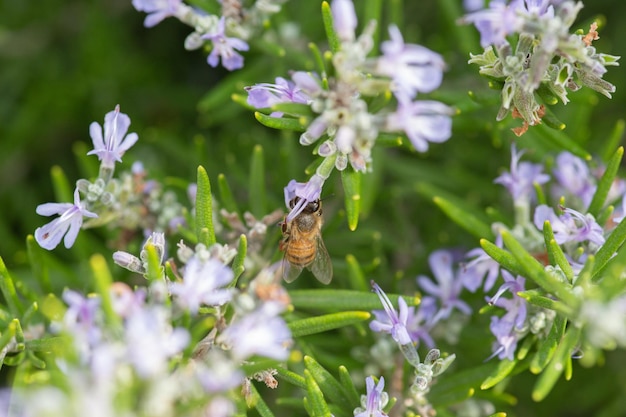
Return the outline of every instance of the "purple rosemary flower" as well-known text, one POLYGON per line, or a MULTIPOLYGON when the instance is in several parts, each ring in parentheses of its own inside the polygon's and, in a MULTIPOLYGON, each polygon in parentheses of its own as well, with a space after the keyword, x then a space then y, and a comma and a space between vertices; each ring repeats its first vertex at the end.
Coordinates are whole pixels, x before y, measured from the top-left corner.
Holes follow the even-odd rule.
POLYGON ((86 297, 75 291, 67 289, 63 292, 62 298, 68 306, 63 318, 63 322, 65 330, 72 334, 82 350, 95 346, 101 337, 101 330, 97 324, 100 307, 100 298, 96 297, 86 297))
POLYGON ((496 293, 489 301, 492 304, 505 309, 506 313, 501 317, 493 316, 491 319, 490 329, 497 339, 493 349, 495 351, 491 357, 497 355, 501 359, 508 359, 512 360, 518 340, 525 327, 527 312, 527 305, 524 299, 517 295, 517 293, 525 290, 525 278, 520 276, 514 278, 507 270, 502 270, 502 276, 505 282, 496 293), (510 291, 513 296, 511 299, 501 297, 506 291, 510 291))
POLYGON ((396 26, 390 25, 389 30, 391 39, 382 43, 381 47, 383 55, 377 59, 376 72, 392 78, 392 89, 395 95, 413 99, 418 92, 427 93, 431 92, 441 85, 445 64, 441 56, 425 47, 413 44, 405 44, 400 30, 396 26))
POLYGON ((148 378, 163 373, 168 369, 170 358, 183 350, 189 344, 190 336, 186 329, 180 328, 172 328, 168 310, 159 306, 143 308, 131 315, 126 322, 126 344, 128 351, 128 358, 141 378, 148 378))
POLYGON ((483 8, 486 1, 482 0, 463 0, 463 9, 467 12, 472 12, 477 11, 483 8))
POLYGON ((543 230, 544 222, 549 221, 552 227, 554 233, 555 239, 558 244, 563 244, 567 242, 581 242, 588 241, 600 246, 604 244, 605 240, 602 227, 596 221, 592 214, 583 214, 575 210, 568 208, 563 209, 564 213, 558 217, 555 213, 553 209, 545 205, 540 205, 535 209, 534 220, 534 224, 539 230, 543 230))
POLYGON ((83 222, 83 216, 93 218, 98 216, 94 213, 86 209, 84 204, 80 200, 79 192, 77 188, 74 192, 74 203, 47 203, 39 205, 36 210, 37 214, 45 216, 51 216, 58 213, 60 216, 49 223, 36 229, 34 235, 37 242, 44 249, 51 250, 55 248, 63 238, 65 248, 70 248, 74 243, 83 222))
MULTIPOLYGON (((493 287, 500 271, 500 265, 492 258, 480 247, 468 251, 465 258, 472 259, 464 265, 465 271, 463 275, 463 281, 464 287, 473 293, 484 283, 483 289, 486 293, 493 287)), ((501 248, 503 243, 502 235, 497 233, 495 245, 501 248)))
POLYGON ((470 23, 475 25, 481 36, 481 46, 485 48, 490 45, 499 46, 506 42, 506 36, 519 31, 524 23, 524 19, 516 12, 523 0, 513 0, 508 6, 505 0, 492 0, 487 9, 476 11, 465 16, 461 20, 462 23, 470 23))
POLYGON ((125 114, 120 112, 120 106, 116 105, 115 109, 105 115, 104 130, 104 138, 102 127, 96 122, 92 122, 89 129, 92 140, 95 149, 87 153, 87 155, 96 154, 104 167, 113 168, 116 162, 121 162, 122 155, 131 147, 135 144, 139 136, 135 133, 126 134, 131 122, 129 117, 125 114))
POLYGON ((395 341, 400 345, 412 344, 412 340, 408 332, 407 325, 409 311, 405 300, 401 297, 398 298, 399 311, 397 313, 391 302, 383 290, 372 280, 371 284, 374 291, 378 296, 383 306, 386 316, 373 312, 377 319, 370 322, 370 329, 376 332, 381 332, 390 334, 395 341))
POLYGON ((196 368, 197 377, 204 389, 209 393, 216 393, 225 392, 242 384, 245 378, 245 375, 236 363, 231 360, 219 350, 213 349, 208 352, 206 357, 199 364, 196 368))
POLYGON ((201 305, 217 306, 222 305, 231 300, 232 296, 232 290, 222 288, 230 283, 233 279, 234 275, 232 270, 215 259, 202 259, 196 254, 187 262, 184 269, 182 282, 174 282, 170 284, 170 291, 172 295, 176 296, 177 303, 183 308, 190 311, 191 314, 196 314, 201 305))
MULTIPOLYGON (((299 88, 293 81, 289 81, 281 77, 276 77, 276 84, 266 83, 257 84, 253 86, 244 88, 248 93, 247 103, 256 108, 268 108, 278 103, 301 103, 305 104, 310 101, 310 97, 299 88)), ((283 113, 279 112, 272 112, 271 117, 281 117, 283 113)))
POLYGON ((267 302, 256 310, 233 322, 218 338, 218 343, 223 343, 230 347, 234 358, 238 360, 244 360, 254 355, 258 355, 279 360, 285 360, 288 356, 291 343, 291 333, 285 322, 278 314, 285 308, 281 303, 267 302))
POLYGON ((444 142, 450 138, 451 134, 452 122, 450 116, 454 113, 451 108, 439 102, 423 100, 421 101, 413 101, 403 98, 399 98, 397 111, 388 115, 386 121, 386 130, 391 131, 404 131, 417 151, 423 152, 427 151, 429 142, 438 143, 444 142))
POLYGON ((357 26, 357 17, 352 0, 333 0, 331 4, 331 8, 333 19, 334 28, 339 38, 343 42, 352 42, 355 38, 354 32, 357 26))
POLYGON ((375 384, 374 380, 371 376, 366 378, 366 390, 367 394, 361 396, 361 407, 357 407, 354 411, 354 417, 386 417, 387 415, 382 409, 388 404, 388 393, 383 392, 384 386, 384 377, 380 377, 378 384, 375 384))
POLYGON ((561 152, 556 159, 556 165, 553 171, 555 177, 560 185, 554 190, 556 198, 561 197, 563 190, 579 198, 582 202, 582 207, 587 207, 591 201, 596 190, 595 180, 591 174, 587 164, 582 159, 575 156, 568 152, 561 152))
POLYGON ((439 250, 432 253, 429 257, 429 264, 436 281, 434 281, 424 275, 418 276, 417 281, 419 285, 424 291, 437 299, 441 302, 441 308, 433 318, 433 322, 435 323, 444 318, 448 318, 454 307, 466 315, 471 314, 471 309, 468 304, 461 300, 460 296, 463 286, 463 278, 459 271, 454 272, 453 265, 453 258, 452 253, 446 250, 439 250))
POLYGON ((182 5, 182 0, 132 0, 132 5, 136 10, 148 13, 144 21, 144 27, 152 27, 156 25, 166 18, 172 16, 176 16, 182 5))
MULTIPOLYGON (((408 307, 408 316, 406 324, 407 330, 412 340, 419 344, 422 342, 431 349, 435 347, 435 343, 430 334, 431 329, 434 325, 433 319, 437 311, 436 300, 432 297, 423 297, 419 306, 419 308, 412 306, 408 307)), ((385 321, 384 311, 372 311, 378 321, 385 321)))
POLYGON ((235 51, 246 51, 250 48, 247 43, 241 39, 225 36, 225 17, 223 16, 219 19, 217 30, 213 33, 203 35, 202 39, 210 40, 213 44, 213 48, 207 59, 208 64, 213 67, 217 66, 221 57, 222 66, 228 70, 232 71, 243 67, 243 57, 235 51))
POLYGON ((321 191, 325 180, 320 175, 314 174, 307 183, 299 183, 292 179, 284 189, 285 206, 290 209, 290 211, 285 221, 290 221, 303 211, 307 204, 320 198, 321 191))
POLYGON ((525 151, 517 152, 515 144, 512 144, 511 149, 512 158, 511 156, 510 172, 505 172, 494 180, 494 183, 501 184, 507 188, 515 201, 524 200, 528 201, 534 193, 534 183, 541 185, 545 183, 551 178, 548 175, 543 173, 543 166, 539 164, 535 164, 528 162, 518 162, 525 151))

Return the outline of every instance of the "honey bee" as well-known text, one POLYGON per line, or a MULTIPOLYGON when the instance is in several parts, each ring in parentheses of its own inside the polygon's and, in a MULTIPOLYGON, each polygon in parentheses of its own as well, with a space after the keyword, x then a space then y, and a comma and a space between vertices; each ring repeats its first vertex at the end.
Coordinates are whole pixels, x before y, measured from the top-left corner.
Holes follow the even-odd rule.
MULTIPOLYGON (((322 284, 329 284, 333 274, 331 261, 321 236, 322 216, 322 202, 318 199, 308 203, 301 212, 293 219, 288 222, 286 218, 281 224, 283 237, 279 245, 279 249, 285 252, 283 260, 283 279, 289 283, 295 280, 306 266, 322 284)), ((292 209, 300 198, 295 197, 289 204, 292 209)))

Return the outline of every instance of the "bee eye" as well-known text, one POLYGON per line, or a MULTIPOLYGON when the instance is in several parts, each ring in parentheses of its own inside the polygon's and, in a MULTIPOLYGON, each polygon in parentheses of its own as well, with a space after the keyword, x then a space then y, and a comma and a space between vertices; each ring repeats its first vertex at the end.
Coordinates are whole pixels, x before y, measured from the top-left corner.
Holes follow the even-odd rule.
POLYGON ((289 203, 289 208, 292 209, 294 208, 297 203, 300 199, 299 197, 294 197, 289 203))
POLYGON ((320 205, 319 200, 317 200, 310 203, 310 206, 313 212, 315 212, 319 210, 320 209, 320 205))

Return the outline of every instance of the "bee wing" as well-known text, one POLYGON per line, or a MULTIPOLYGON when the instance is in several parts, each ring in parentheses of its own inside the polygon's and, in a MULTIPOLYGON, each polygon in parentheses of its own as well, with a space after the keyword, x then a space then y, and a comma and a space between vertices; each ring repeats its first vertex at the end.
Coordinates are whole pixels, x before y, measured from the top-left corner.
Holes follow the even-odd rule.
POLYGON ((324 284, 328 284, 331 282, 333 274, 332 265, 328 252, 320 235, 318 235, 316 241, 317 248, 316 249, 316 256, 311 264, 309 268, 318 281, 324 284))
POLYGON ((283 268, 282 274, 283 278, 287 283, 291 283, 299 276, 303 269, 302 266, 295 265, 290 263, 290 262, 283 258, 282 265, 282 270, 283 268))

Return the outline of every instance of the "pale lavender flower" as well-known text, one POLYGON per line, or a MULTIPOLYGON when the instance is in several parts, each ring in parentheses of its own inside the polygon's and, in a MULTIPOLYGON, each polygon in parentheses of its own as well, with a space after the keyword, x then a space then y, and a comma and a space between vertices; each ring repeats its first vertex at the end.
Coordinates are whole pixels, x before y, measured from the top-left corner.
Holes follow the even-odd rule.
POLYGON ((92 140, 95 149, 87 153, 87 155, 96 154, 104 167, 113 168, 116 162, 121 162, 122 155, 131 147, 135 144, 139 136, 135 133, 126 134, 131 122, 129 117, 125 114, 120 112, 120 106, 116 105, 115 109, 105 115, 104 128, 104 138, 103 135, 103 128, 96 122, 92 122, 89 129, 92 140))
POLYGON ((545 205, 540 205, 535 209, 534 220, 534 224, 539 230, 543 230, 544 222, 549 221, 553 230, 556 242, 560 244, 568 242, 579 242, 588 241, 600 246, 604 244, 605 240, 602 227, 596 222, 594 216, 588 213, 584 214, 572 209, 565 208, 563 214, 559 216, 555 214, 553 209, 545 205))
POLYGON ((432 322, 437 322, 442 319, 447 318, 455 308, 464 314, 469 315, 472 311, 468 304, 461 300, 460 296, 463 286, 463 282, 462 275, 453 269, 453 258, 452 253, 446 250, 439 250, 432 253, 429 257, 429 262, 430 268, 435 278, 435 281, 426 276, 422 275, 418 276, 417 281, 419 285, 424 291, 437 299, 441 302, 441 307, 434 317, 432 322))
POLYGON ((138 310, 127 319, 125 332, 126 344, 128 351, 128 358, 140 377, 149 378, 162 373, 168 369, 169 359, 183 350, 189 344, 190 336, 186 329, 180 328, 172 328, 168 311, 160 306, 155 306, 138 310))
POLYGON ((517 12, 523 0, 513 0, 508 6, 505 0, 492 0, 487 9, 480 10, 464 16, 461 20, 462 23, 471 23, 475 25, 481 36, 481 46, 486 47, 490 45, 499 46, 506 42, 506 36, 519 31, 524 23, 524 19, 517 12))
POLYGON ((561 197, 560 193, 564 190, 581 199, 583 207, 587 207, 591 201, 596 190, 595 180, 592 175, 586 163, 582 159, 575 156, 568 152, 561 152, 556 159, 556 165, 553 171, 555 177, 560 185, 555 191, 556 197, 561 197))
POLYGON ((354 417, 386 417, 387 415, 382 409, 388 404, 388 393, 383 392, 384 386, 384 377, 380 377, 378 384, 375 385, 374 379, 371 376, 366 378, 366 395, 361 395, 361 407, 357 407, 354 411, 354 417))
POLYGON ((490 304, 506 309, 508 311, 501 317, 495 316, 491 318, 491 322, 490 329, 497 340, 493 347, 494 352, 492 356, 498 355, 500 359, 513 359, 514 352, 521 333, 524 329, 527 315, 527 305, 525 300, 516 293, 526 290, 525 289, 525 278, 521 276, 514 277, 507 270, 502 270, 502 276, 505 282, 491 299, 488 300, 490 304), (513 295, 511 299, 501 297, 506 291, 510 291, 513 295))
POLYGON ((222 288, 230 283, 233 279, 234 275, 232 270, 220 262, 212 258, 204 260, 195 255, 186 263, 182 282, 174 282, 170 284, 170 293, 175 296, 177 304, 183 308, 190 311, 191 314, 196 314, 201 305, 218 306, 230 301, 232 297, 232 290, 222 288))
POLYGON ((37 214, 45 216, 51 216, 59 213, 60 216, 49 223, 36 229, 34 235, 37 242, 42 248, 49 250, 54 249, 63 239, 65 248, 70 248, 74 243, 83 222, 83 216, 93 218, 98 216, 98 215, 86 209, 84 203, 81 202, 78 187, 74 192, 74 203, 47 203, 39 205, 36 209, 37 214))
POLYGON ((463 0, 463 7, 466 12, 472 12, 477 11, 484 8, 485 4, 485 0, 463 0))
POLYGON ((147 293, 145 288, 138 288, 134 290, 126 284, 121 282, 114 282, 110 288, 111 301, 114 312, 120 317, 125 318, 129 317, 139 311, 144 307, 147 293))
MULTIPOLYGON (((463 274, 463 281, 464 287, 473 293, 484 283, 483 289, 486 293, 493 287, 500 271, 500 265, 492 258, 480 247, 469 251, 465 256, 471 260, 464 265, 465 271, 463 274)), ((501 234, 497 234, 495 245, 502 248, 503 241, 501 234)))
MULTIPOLYGON (((417 343, 424 343, 431 349, 435 347, 434 341, 430 334, 431 329, 434 325, 433 319, 437 311, 436 300, 432 297, 423 297, 418 308, 412 306, 408 307, 408 316, 406 324, 406 327, 411 339, 417 343)), ((386 318, 383 311, 372 311, 378 321, 385 321, 386 318)))
POLYGON ((391 131, 404 131, 417 151, 423 152, 427 151, 429 142, 438 143, 444 142, 450 138, 451 134, 452 122, 450 117, 453 113, 452 109, 440 102, 423 100, 421 101, 411 101, 404 99, 399 99, 396 112, 389 114, 386 120, 386 130, 391 131))
POLYGON ((63 293, 62 297, 68 306, 63 318, 63 322, 65 330, 71 333, 80 343, 84 343, 89 346, 93 346, 100 340, 101 332, 97 322, 100 309, 101 300, 97 297, 86 297, 75 291, 67 289, 63 293))
POLYGON ((221 57, 222 66, 228 70, 232 71, 243 67, 243 57, 235 51, 246 51, 250 48, 247 43, 241 39, 225 36, 225 18, 223 15, 218 22, 218 26, 215 32, 203 35, 202 39, 210 40, 213 44, 213 48, 207 59, 208 64, 213 67, 217 66, 221 57))
POLYGON ((357 17, 352 0, 333 0, 331 4, 331 10, 333 18, 334 28, 339 38, 343 42, 352 42, 355 38, 354 32, 357 26, 357 17))
POLYGON ((144 27, 152 27, 156 25, 166 18, 177 14, 182 5, 182 0, 132 0, 132 5, 136 10, 148 13, 144 21, 144 27))
POLYGON ((306 96, 311 97, 316 97, 324 91, 321 85, 321 81, 318 75, 316 74, 303 71, 296 71, 291 74, 292 80, 296 85, 306 96))
POLYGON ((229 417, 233 416, 237 414, 237 408, 233 402, 228 398, 222 396, 218 396, 213 398, 204 411, 203 415, 213 417, 229 417))
MULTIPOLYGON (((305 104, 310 101, 310 97, 304 92, 293 82, 280 77, 276 77, 276 84, 266 83, 256 84, 250 87, 244 87, 248 94, 247 103, 256 108, 268 108, 279 103, 301 103, 305 104)), ((283 112, 272 112, 271 117, 281 117, 283 112)))
POLYGON ((400 30, 396 26, 390 25, 389 30, 391 39, 382 43, 381 47, 383 55, 378 58, 375 72, 392 78, 392 89, 396 95, 412 99, 418 92, 427 93, 431 92, 441 85, 445 63, 440 55, 420 45, 410 44, 405 44, 400 30))
POLYGON ((494 183, 501 184, 507 188, 515 201, 524 200, 529 200, 534 193, 534 184, 545 184, 550 178, 548 175, 543 173, 543 166, 539 164, 535 164, 528 162, 519 162, 524 152, 517 152, 515 144, 511 145, 511 156, 510 172, 505 172, 494 180, 494 183))
POLYGON ((290 211, 285 221, 290 221, 303 211, 307 204, 319 199, 323 185, 325 180, 319 174, 314 174, 307 183, 299 183, 292 179, 284 189, 285 206, 290 209, 290 211))
POLYGON ((257 355, 278 360, 285 360, 289 354, 288 348, 291 344, 291 333, 285 322, 278 314, 283 310, 283 305, 279 303, 267 302, 256 310, 233 322, 218 338, 218 343, 223 343, 230 347, 234 358, 238 360, 245 360, 253 355, 257 355))
POLYGON ((408 332, 407 325, 409 311, 405 300, 401 297, 398 298, 398 303, 399 309, 397 313, 390 300, 382 289, 373 281, 371 283, 373 289, 378 296, 383 306, 386 315, 374 313, 377 319, 370 322, 370 329, 376 332, 381 332, 390 334, 395 341, 400 345, 412 344, 412 340, 408 332))
POLYGON ((215 350, 211 350, 205 359, 202 363, 207 365, 199 365, 196 369, 197 377, 204 389, 209 393, 216 393, 225 392, 237 386, 241 385, 244 381, 245 375, 239 367, 233 361, 229 359, 219 351, 215 350))

